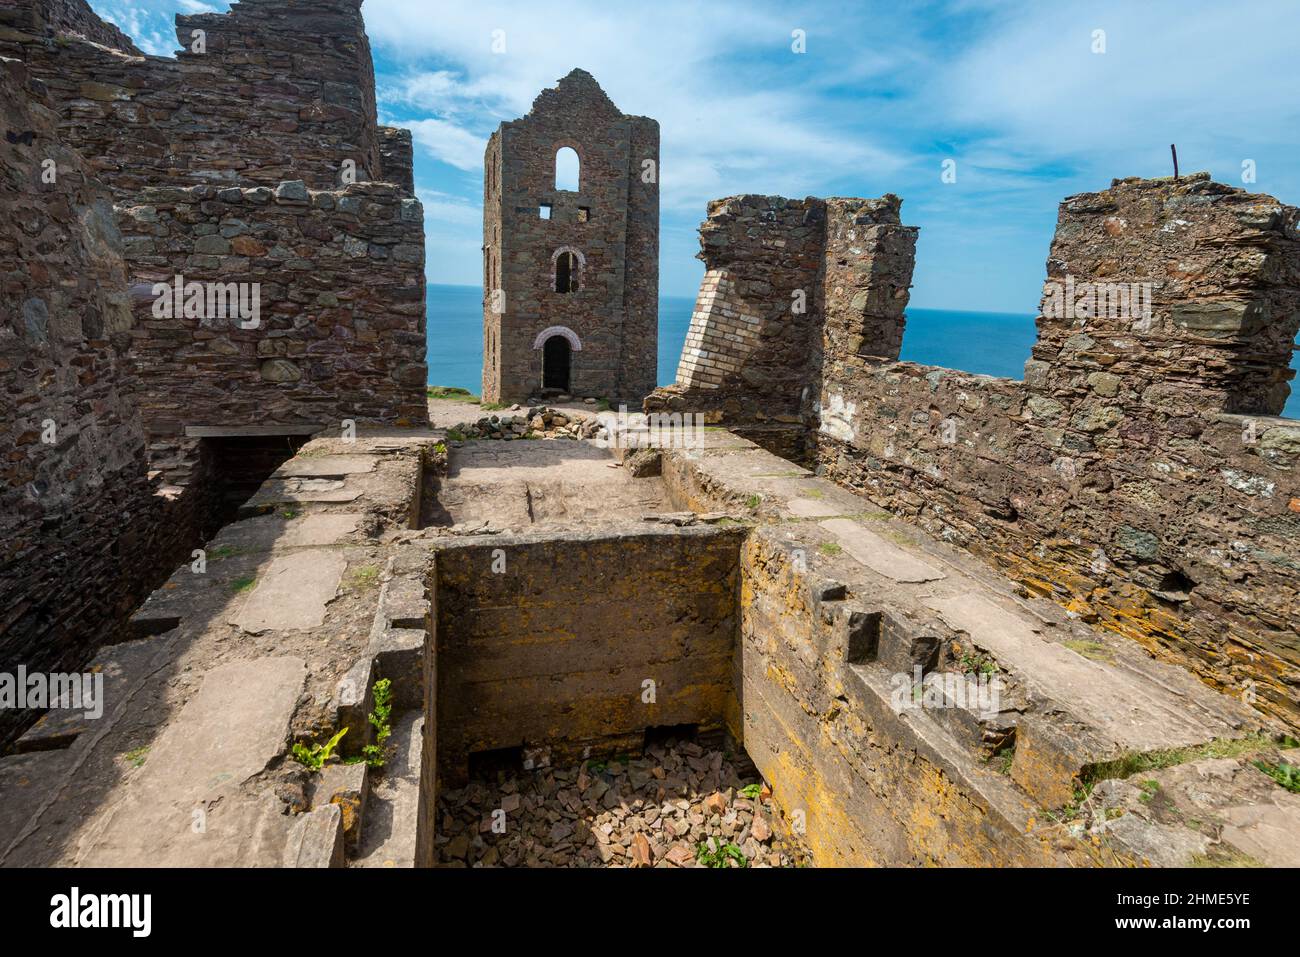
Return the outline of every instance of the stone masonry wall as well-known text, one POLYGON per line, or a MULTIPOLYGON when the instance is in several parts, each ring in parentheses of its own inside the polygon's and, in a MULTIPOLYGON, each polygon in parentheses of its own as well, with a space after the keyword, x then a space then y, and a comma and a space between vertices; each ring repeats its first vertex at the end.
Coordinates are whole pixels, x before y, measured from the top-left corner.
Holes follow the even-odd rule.
POLYGON ((109 50, 110 30, 86 8, 73 18, 64 9, 72 0, 39 0, 27 13, 14 13, 12 0, 0 0, 0 53, 19 56, 47 83, 61 118, 61 135, 105 182, 116 200, 139 322, 133 341, 146 429, 154 436, 176 436, 186 424, 238 426, 359 419, 423 422, 425 371, 422 214, 414 198, 410 132, 376 126, 373 69, 358 0, 244 0, 227 13, 177 17, 178 59, 143 56, 128 43, 109 50), (150 313, 149 286, 177 279, 211 283, 260 283, 267 323, 246 331, 219 317, 162 319, 150 313), (388 173, 396 186, 369 183, 388 173))
POLYGON ((423 214, 419 202, 391 183, 358 183, 341 190, 310 191, 301 183, 286 182, 274 188, 166 187, 142 190, 133 204, 118 207, 137 314, 132 351, 149 386, 141 402, 151 433, 176 435, 187 425, 316 423, 337 428, 342 419, 411 423, 425 420, 425 363, 423 214), (153 283, 173 284, 178 273, 188 282, 260 285, 260 324, 246 329, 238 316, 157 318, 153 283))
POLYGON ((543 743, 580 761, 584 745, 627 742, 639 746, 645 728, 696 723, 702 730, 720 728, 732 687, 732 666, 735 649, 739 532, 702 526, 650 531, 642 525, 627 530, 465 539, 437 551, 438 753, 446 774, 460 775, 467 753, 543 743), (500 550, 505 554, 505 568, 494 571, 500 550), (653 695, 647 698, 645 680, 654 681, 653 695))
POLYGON ((538 95, 528 116, 503 124, 490 140, 485 153, 484 270, 485 369, 482 394, 487 401, 523 400, 542 387, 542 342, 563 327, 579 342, 571 354, 570 391, 580 395, 639 400, 654 387, 656 374, 658 285, 658 123, 648 118, 622 115, 588 72, 573 70, 554 87, 538 95), (576 150, 580 160, 579 190, 556 190, 556 152, 564 146, 576 150), (580 259, 578 289, 555 292, 555 256, 570 250, 580 259), (647 160, 654 165, 650 183, 642 176, 647 160), (542 206, 550 207, 549 219, 541 219, 542 206))
MULTIPOLYGON (((120 637, 114 630, 156 583, 157 576, 187 553, 204 510, 202 496, 167 481, 155 484, 148 474, 144 432, 134 399, 138 384, 124 355, 132 325, 120 239, 106 191, 90 177, 80 157, 57 138, 57 116, 39 83, 15 60, 0 61, 0 107, 4 136, 0 140, 0 424, 5 436, 0 493, 0 671, 70 671, 82 668, 102 642, 120 637)), ((0 748, 13 738, 32 715, 0 710, 0 748)), ((202 465, 195 458, 184 471, 192 477, 202 465)))
POLYGON ((659 245, 659 123, 647 117, 628 117, 630 128, 631 173, 626 228, 626 264, 624 282, 624 328, 620 363, 621 387, 617 393, 622 397, 639 401, 657 386, 658 347, 659 245), (644 182, 646 160, 653 163, 654 183, 644 182))
POLYGON ((1062 203, 1035 345, 1024 383, 848 354, 827 360, 820 393, 819 470, 944 538, 982 555, 1033 593, 1051 597, 1079 616, 1137 640, 1158 657, 1185 665, 1207 681, 1294 725, 1300 722, 1300 642, 1296 630, 1300 560, 1300 423, 1273 417, 1285 400, 1289 353, 1300 319, 1300 247, 1294 207, 1214 183, 1203 174, 1172 180, 1117 180, 1108 191, 1071 197, 1062 203), (1063 315, 1058 304, 1067 284, 1077 299, 1094 283, 1150 284, 1150 308, 1089 315, 1086 303, 1063 315))
POLYGON ((501 185, 503 170, 500 157, 502 135, 500 129, 491 135, 485 151, 483 205, 484 240, 483 245, 483 353, 481 394, 486 402, 502 396, 502 342, 504 302, 494 296, 501 287, 502 260, 510 237, 501 235, 505 212, 501 196, 501 185))
POLYGON ((870 692, 848 662, 851 637, 845 618, 819 599, 806 567, 791 561, 789 542, 778 532, 761 529, 747 537, 742 553, 740 673, 737 677, 740 710, 731 718, 731 730, 774 790, 774 799, 786 819, 797 823, 817 866, 1047 866, 1085 863, 1083 855, 1068 856, 1036 837, 1026 800, 998 781, 973 787, 911 723, 870 692))
POLYGON ((745 195, 710 202, 706 221, 700 226, 701 259, 707 267, 679 365, 676 388, 657 390, 646 405, 647 412, 662 406, 700 411, 720 411, 725 423, 773 420, 798 424, 803 390, 809 378, 810 343, 820 316, 820 277, 825 234, 825 204, 818 199, 788 200, 781 197, 745 195), (803 309, 796 308, 793 296, 803 293, 803 309))

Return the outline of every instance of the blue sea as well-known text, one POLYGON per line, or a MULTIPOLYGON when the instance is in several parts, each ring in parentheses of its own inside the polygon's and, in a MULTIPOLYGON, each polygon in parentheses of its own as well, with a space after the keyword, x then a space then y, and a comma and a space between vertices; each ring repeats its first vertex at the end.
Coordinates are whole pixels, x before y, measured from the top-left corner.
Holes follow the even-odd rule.
MULTIPOLYGON (((1020 379, 1036 335, 1033 315, 908 308, 901 356, 903 360, 982 374, 1020 379)), ((428 284, 429 383, 466 388, 477 395, 481 387, 482 337, 482 296, 480 287, 428 284)), ((665 385, 673 382, 694 302, 693 298, 676 296, 660 297, 659 326, 658 384, 665 385)), ((1296 379, 1284 415, 1300 418, 1300 378, 1296 379)), ((1292 368, 1300 368, 1300 354, 1295 355, 1292 368)))

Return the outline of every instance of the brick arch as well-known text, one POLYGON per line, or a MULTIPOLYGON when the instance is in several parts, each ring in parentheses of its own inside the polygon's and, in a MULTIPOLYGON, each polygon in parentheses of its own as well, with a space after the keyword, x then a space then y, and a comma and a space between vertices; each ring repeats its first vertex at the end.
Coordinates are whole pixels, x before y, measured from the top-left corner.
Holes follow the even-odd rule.
POLYGON ((560 256, 565 253, 572 253, 577 261, 577 287, 579 291, 586 288, 585 279, 585 269, 586 263, 584 254, 574 246, 564 245, 559 247, 552 253, 550 267, 550 289, 554 290, 557 276, 558 261, 560 256))
POLYGON ((540 332, 535 339, 533 346, 534 350, 542 348, 546 340, 558 335, 566 339, 574 351, 582 351, 581 341, 575 332, 567 327, 558 325, 548 327, 540 332))

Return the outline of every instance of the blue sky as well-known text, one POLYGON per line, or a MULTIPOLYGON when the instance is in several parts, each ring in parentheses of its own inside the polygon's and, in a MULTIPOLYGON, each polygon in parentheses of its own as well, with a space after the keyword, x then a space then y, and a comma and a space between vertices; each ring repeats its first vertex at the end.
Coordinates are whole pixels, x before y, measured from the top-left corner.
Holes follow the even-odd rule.
MULTIPOLYGON (((1059 200, 1070 193, 1104 188, 1114 176, 1169 174, 1169 143, 1177 143, 1182 171, 1208 170, 1219 180, 1300 204, 1300 71, 1296 57, 1300 7, 1294 0, 1056 3, 1001 0, 871 3, 660 2, 443 3, 426 0, 366 0, 363 10, 373 49, 381 121, 413 128, 416 144, 416 184, 426 210, 428 273, 431 282, 477 284, 480 274, 482 159, 485 140, 498 123, 526 113, 536 93, 576 66, 591 71, 623 112, 650 115, 661 122, 661 293, 693 297, 701 275, 696 230, 710 198, 744 192, 807 196, 900 194, 904 222, 921 227, 912 302, 917 307, 1035 313, 1059 200), (1254 160, 1257 182, 1242 184, 1242 163, 1254 160), (956 161, 956 182, 941 182, 944 160, 956 161), (794 30, 806 32, 806 53, 792 51, 794 30), (505 53, 491 51, 495 30, 504 31, 505 53), (1093 52, 1102 30, 1106 52, 1093 52)), ((192 0, 90 0, 97 12, 124 28, 145 51, 170 56, 175 45, 171 22, 174 13, 229 9, 227 3, 192 0)))

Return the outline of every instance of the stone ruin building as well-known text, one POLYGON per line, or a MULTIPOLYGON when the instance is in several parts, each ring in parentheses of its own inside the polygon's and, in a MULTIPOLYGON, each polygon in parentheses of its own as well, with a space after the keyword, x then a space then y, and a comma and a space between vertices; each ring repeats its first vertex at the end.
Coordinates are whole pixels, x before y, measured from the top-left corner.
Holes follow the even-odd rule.
POLYGON ((577 68, 537 97, 528 116, 502 124, 489 140, 485 153, 484 206, 484 324, 483 399, 488 402, 521 401, 535 394, 571 394, 638 401, 654 388, 657 362, 659 128, 654 119, 622 115, 590 74, 577 68), (558 156, 563 150, 576 155, 577 182, 561 184, 558 156))
POLYGON ((1197 176, 1125 180, 1062 202, 1033 353, 1023 382, 899 362, 917 231, 901 223, 901 200, 735 196, 711 202, 700 236, 706 270, 674 386, 653 390, 658 198, 637 172, 658 155, 654 121, 622 116, 580 70, 491 137, 487 157, 485 276, 506 307, 486 314, 485 400, 523 399, 546 387, 546 342, 569 345, 569 391, 637 399, 661 417, 700 412, 711 425, 694 444, 639 448, 590 411, 534 405, 464 422, 429 417, 426 395, 422 209, 413 195, 410 135, 378 126, 360 0, 243 0, 228 13, 177 17, 178 58, 147 57, 79 0, 0 0, 0 250, 0 404, 7 441, 0 520, 0 687, 14 669, 100 675, 103 706, 0 709, 0 865, 392 866, 444 864, 687 864, 708 858, 706 837, 724 835, 747 865, 1300 865, 1300 799, 1257 768, 1299 763, 1300 643, 1296 639, 1300 423, 1280 417, 1300 310, 1298 210, 1197 176), (174 280, 260 288, 258 323, 240 313, 158 308, 174 280), (518 773, 503 836, 483 825, 484 768, 518 773), (557 148, 579 153, 579 190, 552 189, 557 148), (1077 291, 1125 286, 1121 308, 1078 307, 1077 291), (564 254, 570 291, 555 291, 564 254))

